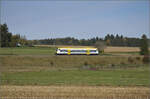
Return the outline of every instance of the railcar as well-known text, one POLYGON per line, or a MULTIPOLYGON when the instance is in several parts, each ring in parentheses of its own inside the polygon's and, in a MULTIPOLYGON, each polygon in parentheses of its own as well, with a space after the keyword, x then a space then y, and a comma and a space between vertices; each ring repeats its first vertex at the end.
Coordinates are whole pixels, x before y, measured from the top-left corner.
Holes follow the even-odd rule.
POLYGON ((58 55, 98 55, 99 53, 100 52, 96 49, 98 48, 57 48, 56 53, 58 55))

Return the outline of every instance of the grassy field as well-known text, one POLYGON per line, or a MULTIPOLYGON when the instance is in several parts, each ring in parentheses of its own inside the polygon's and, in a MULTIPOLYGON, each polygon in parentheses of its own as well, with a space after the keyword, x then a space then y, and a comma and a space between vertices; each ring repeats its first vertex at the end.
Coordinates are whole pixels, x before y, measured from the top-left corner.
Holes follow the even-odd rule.
MULTIPOLYGON (((144 64, 142 60, 144 58, 141 56, 137 56, 130 52, 123 52, 131 54, 131 56, 115 56, 103 55, 91 56, 81 55, 68 56, 66 55, 62 56, 58 56, 52 55, 55 51, 56 47, 47 47, 43 46, 45 47, 39 47, 11 48, 1 48, 0 51, 1 55, 0 57, 1 65, 0 67, 1 73, 0 77, 2 78, 1 82, 2 84, 27 85, 35 85, 33 84, 42 85, 69 85, 67 84, 74 85, 92 85, 96 86, 99 85, 120 86, 148 86, 150 85, 150 81, 148 79, 150 73, 148 64, 144 64), (12 50, 13 54, 7 54, 11 52, 12 50)), ((112 52, 115 53, 117 52, 112 52)))
POLYGON ((107 47, 104 54, 94 56, 78 55, 71 56, 66 55, 58 56, 54 55, 57 46, 35 46, 37 47, 11 48, 0 48, 0 76, 1 80, 0 93, 2 93, 0 97, 31 97, 52 97, 57 98, 61 97, 64 99, 68 98, 73 98, 80 99, 84 98, 100 99, 98 98, 107 99, 114 99, 118 98, 123 99, 148 99, 150 98, 149 94, 150 90, 149 85, 150 87, 150 68, 149 64, 144 64, 142 60, 143 60, 143 56, 140 56, 137 48, 117 47, 107 47))
POLYGON ((55 70, 39 71, 35 71, 25 72, 27 71, 21 72, 6 72, 2 73, 0 77, 1 79, 1 84, 5 85, 78 85, 101 86, 148 86, 146 87, 150 86, 150 70, 147 68, 143 69, 139 69, 129 70, 130 69, 124 70, 102 70, 98 71, 92 70, 55 70))
POLYGON ((55 53, 56 48, 54 47, 16 47, 14 48, 0 48, 0 55, 54 55, 55 53))
POLYGON ((36 56, 32 55, 28 56, 20 55, 19 56, 15 55, 11 55, 7 56, 0 56, 1 64, 1 71, 35 71, 49 69, 80 69, 85 68, 89 69, 94 68, 98 70, 105 69, 117 69, 121 68, 122 69, 131 68, 143 67, 143 60, 142 62, 143 57, 138 56, 134 57, 135 56, 130 57, 114 56, 78 56, 46 56, 40 55, 36 56))
POLYGON ((20 56, 16 56, 12 55, 14 56, 0 56, 1 64, 1 73, 0 77, 2 80, 1 79, 1 84, 20 85, 91 85, 98 86, 102 85, 117 86, 149 86, 150 84, 149 76, 150 74, 149 65, 147 64, 143 64, 142 59, 142 57, 132 57, 110 56, 20 56))
MULTIPOLYGON (((38 45, 40 46, 32 47, 23 47, 7 48, 0 48, 0 55, 54 55, 56 51, 56 48, 59 47, 67 47, 65 46, 56 46, 48 45, 50 46, 46 45, 38 45)), ((126 54, 131 55, 131 54, 138 55, 139 55, 139 48, 137 47, 108 47, 104 50, 105 52, 106 53, 100 55, 116 55, 123 54, 128 55, 126 54)), ((89 47, 87 46, 66 46, 69 47, 89 47)), ((92 47, 91 45, 90 47, 92 47)))

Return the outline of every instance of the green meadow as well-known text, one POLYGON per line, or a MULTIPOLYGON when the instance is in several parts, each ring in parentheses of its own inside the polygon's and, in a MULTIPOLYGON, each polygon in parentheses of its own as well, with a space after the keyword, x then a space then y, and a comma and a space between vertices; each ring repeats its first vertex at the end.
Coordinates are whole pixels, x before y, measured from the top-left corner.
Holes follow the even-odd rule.
POLYGON ((127 69, 129 70, 101 70, 97 71, 91 70, 56 70, 38 71, 34 71, 26 72, 27 71, 20 72, 5 72, 1 74, 1 84, 6 85, 68 85, 68 86, 72 85, 95 86, 148 86, 146 87, 150 86, 150 70, 146 69, 142 70, 138 69, 131 70, 127 69))
POLYGON ((4 85, 74 85, 101 86, 150 86, 150 68, 148 64, 144 64, 142 60, 143 60, 143 57, 137 54, 137 52, 131 52, 119 53, 119 56, 115 53, 105 53, 98 55, 92 56, 88 55, 62 55, 60 56, 55 54, 56 47, 19 47, 17 48, 0 48, 0 60, 1 64, 0 68, 1 72, 0 76, 1 80, 0 83, 4 85), (129 54, 127 55, 121 55, 123 54, 129 54))
POLYGON ((11 48, 0 48, 0 55, 50 55, 55 53, 56 48, 54 47, 13 47, 11 48))

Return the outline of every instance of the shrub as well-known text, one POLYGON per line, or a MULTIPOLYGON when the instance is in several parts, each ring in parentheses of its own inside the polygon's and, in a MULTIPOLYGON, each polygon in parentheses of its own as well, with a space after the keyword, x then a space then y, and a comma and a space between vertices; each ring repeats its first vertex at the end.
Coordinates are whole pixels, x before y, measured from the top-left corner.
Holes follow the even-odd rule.
POLYGON ((82 67, 82 69, 89 69, 90 68, 89 64, 85 61, 82 67))
POLYGON ((120 62, 121 65, 125 65, 125 63, 124 62, 120 62))
POLYGON ((84 64, 84 66, 88 66, 88 62, 85 61, 84 64))
POLYGON ((133 57, 128 57, 128 61, 129 63, 133 63, 135 61, 131 58, 133 57))
POLYGON ((140 57, 136 57, 136 60, 140 60, 141 58, 140 57))
POLYGON ((50 64, 52 67, 54 65, 53 61, 51 61, 50 64))
POLYGON ((111 64, 111 68, 114 68, 115 66, 115 64, 111 64))
POLYGON ((144 64, 146 64, 150 63, 150 56, 148 55, 144 55, 143 59, 142 60, 144 64))

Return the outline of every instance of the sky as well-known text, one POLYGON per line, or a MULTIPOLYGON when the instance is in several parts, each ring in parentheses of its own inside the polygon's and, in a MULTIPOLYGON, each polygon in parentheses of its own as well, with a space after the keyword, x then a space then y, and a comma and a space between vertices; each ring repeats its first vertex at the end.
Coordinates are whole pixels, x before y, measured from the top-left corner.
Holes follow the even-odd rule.
POLYGON ((126 0, 121 1, 119 0, 109 0, 105 1, 101 0, 96 0, 92 1, 88 0, 79 0, 75 1, 73 0, 69 1, 61 0, 46 0, 42 1, 38 0, 29 0, 25 1, 13 0, 1 0, 0 7, 1 7, 0 12, 0 24, 6 23, 8 25, 9 31, 15 34, 19 34, 23 36, 25 35, 27 39, 33 40, 34 39, 58 38, 69 37, 74 37, 80 39, 86 39, 98 36, 102 38, 108 34, 112 34, 116 35, 117 34, 129 37, 141 37, 142 34, 145 34, 149 36, 150 26, 150 2, 147 0, 130 0, 132 1, 126 0))

